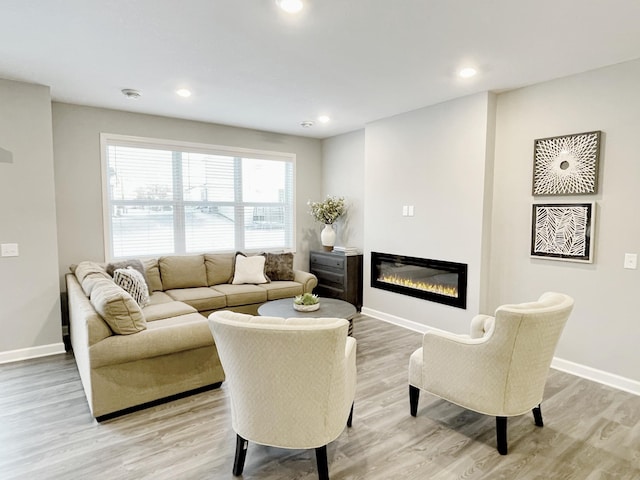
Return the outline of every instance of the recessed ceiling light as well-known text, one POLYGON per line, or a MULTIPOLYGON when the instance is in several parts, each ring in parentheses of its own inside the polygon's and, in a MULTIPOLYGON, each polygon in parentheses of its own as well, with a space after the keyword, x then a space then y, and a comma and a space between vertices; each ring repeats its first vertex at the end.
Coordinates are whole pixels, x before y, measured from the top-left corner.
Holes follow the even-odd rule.
POLYGON ((318 121, 321 123, 325 124, 329 122, 330 122, 330 117, 326 115, 322 115, 318 117, 318 121))
POLYGON ((283 10, 288 13, 297 13, 302 10, 303 6, 302 0, 276 0, 276 4, 283 10))
POLYGON ((474 68, 470 67, 464 67, 466 68, 462 68, 459 72, 459 76, 462 78, 470 78, 476 75, 478 71, 474 68))
POLYGON ((185 98, 190 97, 192 93, 191 92, 190 90, 183 88, 176 90, 176 94, 180 96, 185 98))
POLYGON ((136 99, 140 97, 141 96, 141 92, 137 90, 133 89, 122 89, 121 92, 123 95, 130 99, 136 99))

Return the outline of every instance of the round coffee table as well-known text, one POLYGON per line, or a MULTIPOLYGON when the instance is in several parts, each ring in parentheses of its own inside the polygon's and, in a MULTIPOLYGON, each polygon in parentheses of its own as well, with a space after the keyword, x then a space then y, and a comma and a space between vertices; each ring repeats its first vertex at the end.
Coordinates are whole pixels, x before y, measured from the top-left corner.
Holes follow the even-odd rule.
POLYGON ((311 312, 304 312, 298 311, 293 308, 293 298, 285 298, 266 302, 258 308, 258 314, 262 316, 270 316, 288 318, 317 318, 321 317, 338 318, 343 318, 349 321, 349 328, 348 335, 352 335, 353 331, 353 319, 357 312, 356 308, 351 304, 343 300, 328 298, 320 298, 320 306, 318 310, 311 312))

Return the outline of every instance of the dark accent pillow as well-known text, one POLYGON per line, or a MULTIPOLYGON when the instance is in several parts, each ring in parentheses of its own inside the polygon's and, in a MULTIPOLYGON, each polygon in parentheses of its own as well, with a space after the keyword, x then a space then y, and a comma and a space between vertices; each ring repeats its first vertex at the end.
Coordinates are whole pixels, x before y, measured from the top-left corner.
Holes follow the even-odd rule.
POLYGON ((115 270, 120 269, 127 269, 125 268, 130 267, 141 273, 148 287, 149 287, 149 283, 146 277, 145 268, 141 261, 137 259, 130 259, 121 261, 109 263, 106 267, 106 272, 113 278, 115 270))
POLYGON ((272 253, 266 253, 265 273, 271 281, 293 281, 295 277, 293 269, 293 253, 287 253, 276 254, 272 253))

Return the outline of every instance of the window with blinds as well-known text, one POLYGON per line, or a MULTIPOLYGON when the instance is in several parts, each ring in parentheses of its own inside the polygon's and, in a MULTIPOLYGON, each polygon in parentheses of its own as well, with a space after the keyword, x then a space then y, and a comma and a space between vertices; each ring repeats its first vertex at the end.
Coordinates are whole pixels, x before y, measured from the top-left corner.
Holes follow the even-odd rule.
POLYGON ((170 142, 102 134, 103 164, 103 186, 106 254, 108 259, 192 253, 294 249, 294 177, 295 155, 215 146, 170 142))

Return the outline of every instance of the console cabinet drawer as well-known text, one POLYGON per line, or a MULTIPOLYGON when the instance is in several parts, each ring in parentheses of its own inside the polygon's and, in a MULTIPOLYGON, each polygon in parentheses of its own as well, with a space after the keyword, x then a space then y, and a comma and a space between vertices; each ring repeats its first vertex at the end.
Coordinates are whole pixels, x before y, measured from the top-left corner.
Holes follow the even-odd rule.
POLYGON ((328 267, 343 270, 345 265, 345 257, 343 256, 340 257, 335 254, 328 255, 320 252, 312 252, 311 257, 311 264, 312 268, 319 268, 328 267))
POLYGON ((360 312, 362 305, 362 292, 363 288, 362 277, 362 265, 363 255, 346 256, 341 253, 313 251, 310 254, 310 272, 314 274, 318 280, 318 285, 314 292, 321 296, 340 299, 352 303, 360 312))

